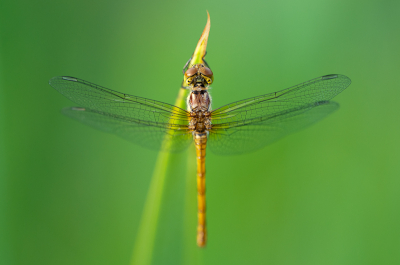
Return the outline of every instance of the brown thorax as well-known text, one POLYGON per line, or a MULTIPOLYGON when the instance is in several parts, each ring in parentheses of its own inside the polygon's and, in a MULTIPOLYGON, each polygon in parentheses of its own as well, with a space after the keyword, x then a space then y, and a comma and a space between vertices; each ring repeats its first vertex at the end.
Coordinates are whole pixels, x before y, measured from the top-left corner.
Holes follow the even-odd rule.
POLYGON ((189 129, 198 132, 202 132, 211 130, 210 112, 206 111, 199 110, 197 111, 193 111, 190 113, 191 119, 189 123, 189 129))
POLYGON ((202 90, 200 91, 191 91, 188 98, 188 105, 190 109, 190 115, 191 119, 189 125, 189 129, 198 132, 204 132, 205 130, 209 131, 211 128, 210 112, 209 111, 211 107, 211 99, 207 90, 202 90))
POLYGON ((207 90, 202 90, 198 91, 196 90, 192 90, 189 95, 188 98, 188 102, 189 110, 192 111, 209 111, 211 107, 211 98, 207 90))

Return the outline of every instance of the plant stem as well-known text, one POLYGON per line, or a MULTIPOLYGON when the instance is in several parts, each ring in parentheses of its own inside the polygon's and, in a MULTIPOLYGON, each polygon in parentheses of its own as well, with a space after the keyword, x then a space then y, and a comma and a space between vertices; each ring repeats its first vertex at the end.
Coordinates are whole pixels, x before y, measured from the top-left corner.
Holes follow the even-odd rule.
MULTIPOLYGON (((151 262, 159 219, 162 200, 168 170, 172 156, 171 153, 163 152, 159 152, 146 200, 139 227, 139 231, 134 246, 130 265, 149 265, 151 262)), ((182 108, 185 108, 185 101, 188 90, 180 89, 175 105, 182 108)))
MULTIPOLYGON (((140 223, 138 235, 135 242, 130 265, 149 265, 151 264, 159 218, 163 194, 168 170, 171 165, 172 157, 171 153, 160 152, 158 156, 147 196, 146 201, 140 223)), ((210 17, 207 11, 208 18, 207 23, 199 40, 189 65, 203 63, 203 59, 206 53, 206 49, 210 27, 210 17)), ((180 89, 175 105, 181 108, 185 109, 186 105, 186 98, 189 92, 188 90, 180 89)), ((193 172, 193 180, 195 179, 194 174, 195 173, 194 166, 188 166, 191 172, 193 172)), ((189 158, 195 160, 195 155, 188 155, 189 158)), ((163 144, 170 144, 166 139, 163 144)), ((187 195, 192 193, 187 191, 187 195)), ((190 178, 192 175, 190 172, 190 178)), ((189 180, 188 185, 190 185, 189 180)))

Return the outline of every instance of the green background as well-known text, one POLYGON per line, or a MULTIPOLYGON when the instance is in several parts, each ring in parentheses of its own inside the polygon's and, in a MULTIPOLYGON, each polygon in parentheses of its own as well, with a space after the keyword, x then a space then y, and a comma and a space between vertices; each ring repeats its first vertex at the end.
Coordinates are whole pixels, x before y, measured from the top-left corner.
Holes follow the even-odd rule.
POLYGON ((280 90, 322 75, 337 73, 349 76, 354 83, 334 99, 342 106, 337 112, 315 125, 256 152, 239 156, 216 156, 209 152, 207 156, 208 247, 198 250, 195 242, 196 220, 195 172, 188 165, 187 153, 175 155, 168 172, 151 264, 400 264, 400 142, 399 137, 400 1, 286 1, 77 1, 0 1, 0 228, 0 264, 75 264, 129 264, 143 209, 158 153, 135 145, 115 136, 85 126, 60 114, 61 108, 75 105, 48 85, 50 77, 62 75, 75 76, 123 92, 174 104, 182 78, 181 69, 192 53, 206 22, 206 9, 211 13, 211 24, 207 60, 216 76, 212 91, 214 108, 238 100, 280 90))

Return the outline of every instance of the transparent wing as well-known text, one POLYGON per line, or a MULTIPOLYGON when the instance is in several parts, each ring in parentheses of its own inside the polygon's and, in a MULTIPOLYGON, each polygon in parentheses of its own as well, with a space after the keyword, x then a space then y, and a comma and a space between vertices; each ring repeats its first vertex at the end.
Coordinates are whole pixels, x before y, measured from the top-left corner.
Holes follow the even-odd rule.
POLYGON ((286 112, 277 113, 275 116, 263 121, 225 129, 212 130, 209 135, 208 145, 211 151, 216 154, 225 155, 237 154, 254 151, 274 142, 287 135, 288 134, 298 131, 317 122, 335 111, 339 107, 338 103, 325 101, 293 109, 286 112))
POLYGON ((140 145, 154 149, 160 149, 168 151, 179 151, 186 147, 191 141, 191 135, 188 129, 189 117, 190 113, 185 110, 169 104, 157 101, 130 95, 111 90, 77 78, 71 77, 55 77, 50 80, 50 85, 72 101, 80 105, 80 107, 65 109, 62 111, 66 115, 91 126, 104 131, 111 132, 140 145))
POLYGON ((341 92, 350 85, 351 80, 343 75, 336 74, 332 75, 328 75, 316 78, 281 91, 243 100, 226 105, 211 112, 212 122, 214 130, 231 128, 259 122, 275 117, 278 113, 283 113, 320 102, 328 101, 341 92))
POLYGON ((62 94, 80 106, 112 115, 116 115, 121 118, 125 118, 131 122, 139 124, 162 128, 175 129, 180 129, 188 125, 189 112, 173 105, 157 101, 139 97, 122 93, 73 77, 53 77, 48 83, 62 94))
POLYGON ((187 148, 192 141, 192 133, 188 130, 181 130, 171 129, 155 126, 150 126, 140 123, 132 122, 124 117, 91 109, 74 107, 62 109, 63 114, 90 126, 103 131, 115 134, 125 139, 141 146, 155 150, 160 150, 172 152, 178 152, 187 148))

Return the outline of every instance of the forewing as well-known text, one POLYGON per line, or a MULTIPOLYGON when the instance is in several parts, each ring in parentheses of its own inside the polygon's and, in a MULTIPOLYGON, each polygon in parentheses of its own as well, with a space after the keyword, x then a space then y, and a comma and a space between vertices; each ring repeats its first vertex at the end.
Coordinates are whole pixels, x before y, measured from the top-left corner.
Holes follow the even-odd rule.
POLYGON ((274 116, 262 121, 249 124, 221 129, 211 130, 209 135, 208 146, 213 153, 224 155, 239 154, 254 151, 274 142, 288 134, 298 131, 317 122, 335 111, 339 107, 338 103, 325 101, 294 108, 287 111, 277 112, 274 116))
POLYGON ((316 78, 281 91, 243 100, 226 105, 211 112, 212 122, 214 129, 222 129, 231 128, 264 121, 274 117, 280 113, 285 113, 292 110, 319 103, 328 101, 341 92, 350 85, 351 81, 349 78, 343 75, 336 74, 334 75, 328 75, 316 78))
POLYGON ((184 126, 180 129, 170 129, 163 127, 146 125, 142 123, 132 122, 125 117, 92 109, 75 107, 73 108, 67 108, 63 109, 63 114, 90 126, 103 131, 115 134, 125 139, 141 146, 155 150, 160 150, 174 152, 178 152, 184 150, 192 141, 192 135, 190 131, 186 130, 184 126))
POLYGON ((118 92, 74 77, 55 77, 49 80, 50 85, 72 101, 83 107, 112 115, 116 115, 121 118, 125 118, 134 123, 142 125, 173 129, 179 129, 180 125, 188 125, 188 120, 189 112, 178 107, 165 103, 118 92))

